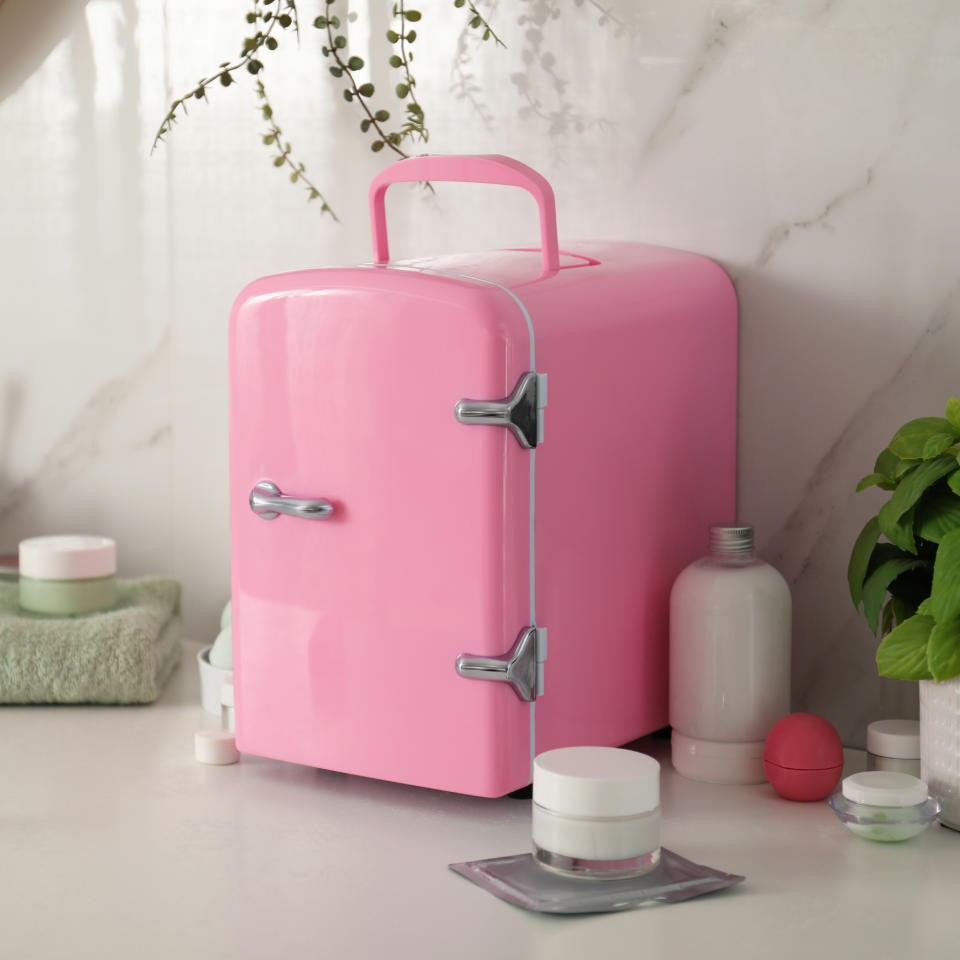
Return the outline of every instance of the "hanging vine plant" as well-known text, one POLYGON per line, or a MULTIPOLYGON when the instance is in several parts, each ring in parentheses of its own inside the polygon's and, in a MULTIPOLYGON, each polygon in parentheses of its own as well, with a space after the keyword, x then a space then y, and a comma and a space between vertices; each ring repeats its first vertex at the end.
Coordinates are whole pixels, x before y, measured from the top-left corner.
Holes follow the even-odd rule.
MULTIPOLYGON (((343 84, 343 97, 360 111, 359 129, 370 138, 370 147, 375 153, 387 148, 401 158, 408 157, 407 147, 430 140, 424 109, 417 96, 413 66, 418 24, 424 14, 400 0, 392 8, 393 23, 385 35, 391 50, 388 62, 397 79, 392 92, 403 104, 402 121, 398 124, 372 82, 362 81, 358 75, 366 61, 350 52, 344 22, 338 12, 338 0, 323 0, 323 13, 313 18, 312 27, 323 34, 322 54, 329 62, 329 74, 343 84)), ((156 134, 153 149, 161 143, 180 117, 187 115, 190 100, 208 100, 208 91, 215 86, 229 87, 237 83, 237 74, 248 74, 256 78, 254 87, 265 129, 261 135, 263 144, 273 152, 273 166, 287 170, 290 182, 304 186, 309 201, 320 200, 321 212, 339 220, 320 188, 308 177, 305 164, 294 156, 292 146, 279 125, 264 79, 265 63, 292 31, 299 43, 301 23, 296 0, 253 0, 245 19, 251 34, 244 37, 239 55, 234 60, 221 62, 210 76, 201 78, 192 90, 173 101, 156 134)), ((471 0, 451 0, 455 8, 466 10, 468 27, 483 39, 504 47, 503 42, 471 0)))

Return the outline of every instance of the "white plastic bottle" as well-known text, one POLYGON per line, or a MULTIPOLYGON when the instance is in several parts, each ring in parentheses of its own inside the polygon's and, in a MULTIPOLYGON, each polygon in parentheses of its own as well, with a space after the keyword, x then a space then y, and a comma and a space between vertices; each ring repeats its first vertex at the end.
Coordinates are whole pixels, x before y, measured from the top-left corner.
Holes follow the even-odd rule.
POLYGON ((754 555, 753 528, 748 525, 710 526, 710 553, 681 572, 673 586, 670 601, 670 721, 672 728, 672 761, 677 772, 692 779, 721 783, 764 783, 763 753, 766 736, 777 720, 790 712, 791 602, 790 589, 778 571, 754 555))

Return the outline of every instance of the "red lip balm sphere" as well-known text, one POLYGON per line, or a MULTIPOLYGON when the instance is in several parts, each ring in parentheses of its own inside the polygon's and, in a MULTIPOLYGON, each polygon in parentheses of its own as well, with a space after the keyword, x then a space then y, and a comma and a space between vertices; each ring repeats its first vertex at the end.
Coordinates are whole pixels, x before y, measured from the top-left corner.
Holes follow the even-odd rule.
POLYGON ((832 792, 841 778, 843 765, 843 747, 838 733, 828 721, 817 715, 806 713, 795 713, 782 718, 772 728, 767 738, 764 753, 764 766, 767 778, 778 794, 788 800, 806 802, 822 800, 832 792))

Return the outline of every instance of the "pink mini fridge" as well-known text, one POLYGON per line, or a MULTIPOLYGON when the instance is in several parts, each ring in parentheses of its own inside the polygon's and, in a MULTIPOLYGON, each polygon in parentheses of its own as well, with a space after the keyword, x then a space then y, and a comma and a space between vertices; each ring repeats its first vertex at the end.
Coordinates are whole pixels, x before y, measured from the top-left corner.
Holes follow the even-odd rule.
POLYGON ((230 321, 230 448, 232 589, 237 741, 245 752, 358 775, 492 798, 530 783, 532 754, 567 745, 620 745, 667 725, 668 594, 675 575, 704 550, 707 525, 735 517, 737 305, 732 283, 717 264, 694 254, 633 243, 589 242, 558 249, 553 191, 543 176, 502 156, 425 156, 396 162, 370 186, 375 262, 349 268, 314 269, 257 279, 239 294, 230 321), (540 248, 390 262, 383 199, 390 182, 419 180, 483 182, 524 188, 540 205, 540 248))

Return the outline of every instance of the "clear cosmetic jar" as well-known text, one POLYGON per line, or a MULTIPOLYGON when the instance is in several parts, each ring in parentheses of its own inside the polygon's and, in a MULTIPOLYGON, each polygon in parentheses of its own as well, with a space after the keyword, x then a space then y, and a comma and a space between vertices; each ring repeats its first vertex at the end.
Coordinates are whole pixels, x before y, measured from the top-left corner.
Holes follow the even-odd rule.
POLYGON ((896 842, 909 839, 920 833, 936 819, 941 808, 937 800, 929 797, 927 784, 918 778, 905 773, 876 770, 852 775, 845 778, 840 791, 831 796, 829 803, 837 816, 852 832, 866 839, 884 842, 896 842))
POLYGON ((660 862, 660 840, 659 763, 651 757, 630 750, 608 747, 572 747, 546 751, 534 760, 532 834, 534 859, 545 868, 567 876, 608 879, 638 876, 655 868, 660 862))
POLYGON ((866 745, 867 749, 867 769, 905 773, 916 777, 920 777, 920 745, 919 720, 889 719, 871 722, 867 729, 866 745))
POLYGON ((112 607, 116 601, 116 545, 112 539, 98 536, 47 536, 27 539, 19 543, 19 603, 23 610, 50 616, 63 616, 96 612, 112 607))

